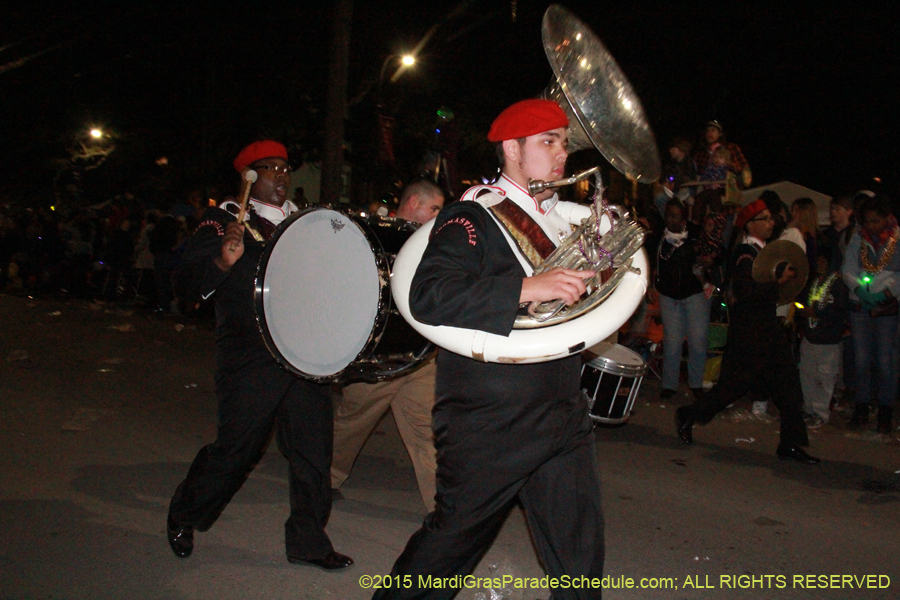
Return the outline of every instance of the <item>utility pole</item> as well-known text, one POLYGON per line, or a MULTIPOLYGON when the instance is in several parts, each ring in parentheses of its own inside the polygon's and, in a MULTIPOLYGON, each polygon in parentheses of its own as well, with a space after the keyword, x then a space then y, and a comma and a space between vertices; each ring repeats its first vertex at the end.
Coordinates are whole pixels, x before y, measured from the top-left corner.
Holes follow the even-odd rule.
POLYGON ((326 103, 325 140, 323 155, 320 201, 324 203, 338 203, 340 198, 342 170, 347 88, 348 84, 349 52, 352 12, 352 0, 337 0, 334 5, 334 26, 326 103))

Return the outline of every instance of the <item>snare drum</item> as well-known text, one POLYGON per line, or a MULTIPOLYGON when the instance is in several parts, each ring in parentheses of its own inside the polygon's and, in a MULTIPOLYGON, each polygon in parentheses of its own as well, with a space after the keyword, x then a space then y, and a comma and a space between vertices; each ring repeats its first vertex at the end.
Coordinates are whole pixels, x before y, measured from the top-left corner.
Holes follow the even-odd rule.
POLYGON ((394 308, 390 290, 391 267, 396 253, 418 225, 401 219, 385 218, 366 220, 328 209, 317 207, 298 212, 286 219, 267 243, 259 263, 255 285, 255 305, 258 324, 268 349, 280 364, 298 376, 317 381, 378 381, 396 376, 419 364, 431 354, 434 346, 413 330, 394 308))
POLYGON ((626 422, 630 416, 633 405, 637 397, 647 366, 641 356, 624 346, 602 342, 588 350, 588 354, 596 356, 583 365, 581 381, 582 390, 588 396, 590 415, 594 421, 606 424, 620 424, 626 422))

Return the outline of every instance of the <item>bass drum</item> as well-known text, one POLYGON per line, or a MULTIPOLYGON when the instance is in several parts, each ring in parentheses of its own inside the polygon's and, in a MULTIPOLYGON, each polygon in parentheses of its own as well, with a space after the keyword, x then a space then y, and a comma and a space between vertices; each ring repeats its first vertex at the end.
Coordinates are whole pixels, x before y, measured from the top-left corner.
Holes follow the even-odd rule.
POLYGON ((254 299, 259 329, 269 350, 278 362, 291 372, 313 381, 380 381, 400 375, 422 362, 432 353, 434 346, 409 326, 393 306, 390 288, 391 271, 395 255, 417 227, 415 223, 393 218, 363 219, 325 208, 311 208, 292 215, 284 221, 267 243, 258 265, 254 299))

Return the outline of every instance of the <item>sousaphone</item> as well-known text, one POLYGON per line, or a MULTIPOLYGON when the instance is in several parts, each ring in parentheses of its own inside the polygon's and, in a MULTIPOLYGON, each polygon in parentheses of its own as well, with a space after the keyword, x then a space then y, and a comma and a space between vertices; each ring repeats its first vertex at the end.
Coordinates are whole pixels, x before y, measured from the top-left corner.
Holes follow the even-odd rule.
POLYGON ((569 118, 569 153, 594 146, 619 172, 641 183, 651 184, 658 181, 661 171, 656 141, 647 121, 639 98, 612 56, 591 29, 570 12, 559 5, 551 5, 543 16, 542 37, 544 49, 555 77, 542 96, 557 102, 569 118))
MULTIPOLYGON (((595 270, 596 276, 586 282, 590 294, 569 308, 559 301, 531 305, 528 315, 520 316, 508 337, 475 330, 422 324, 413 318, 409 309, 409 287, 428 241, 433 221, 420 228, 405 244, 394 263, 391 285, 397 308, 419 333, 445 349, 486 362, 517 363, 544 362, 577 353, 612 335, 632 315, 646 291, 648 280, 647 256, 641 247, 643 233, 623 207, 608 207, 602 199, 602 182, 597 174, 597 191, 592 209, 571 216, 570 222, 578 228, 535 270, 535 274, 558 267, 595 270)), ((551 5, 544 15, 541 37, 555 78, 542 97, 556 101, 569 116, 569 153, 593 146, 619 171, 632 179, 646 184, 658 180, 660 164, 655 140, 635 92, 609 52, 587 26, 561 6, 551 5)), ((530 193, 573 183, 600 169, 596 168, 573 177, 551 182, 529 181, 530 193)))

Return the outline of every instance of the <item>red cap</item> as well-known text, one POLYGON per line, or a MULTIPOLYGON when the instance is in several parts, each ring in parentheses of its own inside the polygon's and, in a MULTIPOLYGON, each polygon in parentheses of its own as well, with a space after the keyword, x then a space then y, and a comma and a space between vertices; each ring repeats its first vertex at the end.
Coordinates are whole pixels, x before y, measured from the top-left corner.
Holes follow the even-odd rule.
POLYGON ((762 199, 757 199, 757 200, 747 205, 741 209, 736 216, 734 225, 737 230, 742 230, 746 223, 763 211, 767 210, 767 206, 762 199))
POLYGON ((262 159, 276 157, 288 160, 287 151, 283 144, 270 140, 262 140, 251 143, 242 150, 234 160, 233 164, 236 171, 241 172, 251 164, 262 159))
POLYGON ((506 140, 522 138, 559 128, 568 126, 568 117, 556 102, 550 100, 530 99, 518 102, 505 109, 494 121, 488 135, 488 140, 492 142, 501 142, 506 140))

